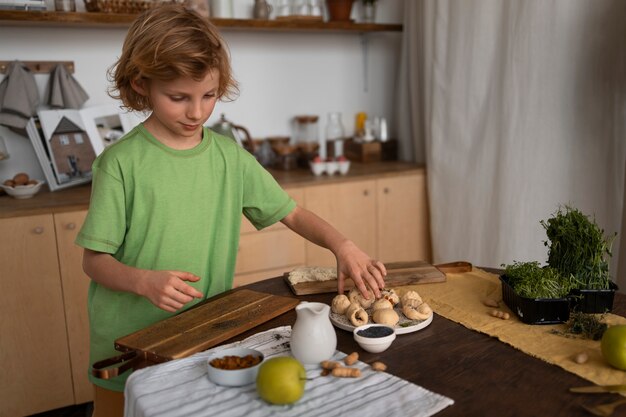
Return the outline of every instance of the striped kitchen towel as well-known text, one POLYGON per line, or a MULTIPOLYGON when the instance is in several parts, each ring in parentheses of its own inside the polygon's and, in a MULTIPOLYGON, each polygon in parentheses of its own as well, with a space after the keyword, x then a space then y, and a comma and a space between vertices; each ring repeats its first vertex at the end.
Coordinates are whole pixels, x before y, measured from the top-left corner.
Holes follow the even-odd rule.
MULTIPOLYGON (((359 361, 352 367, 358 367, 362 373, 360 378, 340 378, 321 375, 319 365, 306 365, 307 379, 304 396, 295 404, 283 406, 270 405, 257 396, 255 384, 239 387, 222 387, 211 382, 207 375, 207 359, 210 354, 220 349, 238 346, 260 350, 267 357, 290 355, 290 326, 284 326, 256 334, 244 340, 195 354, 187 358, 172 361, 133 372, 127 381, 125 392, 125 417, 241 416, 252 417, 277 416, 296 416, 301 417, 328 416, 403 416, 429 417, 455 402, 451 399, 429 391, 419 386, 385 372, 374 372, 369 365, 359 361)), ((331 360, 341 361, 347 354, 337 350, 331 360)))

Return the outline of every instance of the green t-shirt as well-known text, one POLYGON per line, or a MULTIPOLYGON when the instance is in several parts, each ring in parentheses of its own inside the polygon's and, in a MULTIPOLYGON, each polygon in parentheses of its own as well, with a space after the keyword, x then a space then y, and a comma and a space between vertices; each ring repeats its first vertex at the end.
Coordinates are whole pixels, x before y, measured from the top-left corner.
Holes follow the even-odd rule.
MULTIPOLYGON (((79 246, 96 251, 110 253, 121 263, 138 268, 156 270, 179 270, 193 273, 201 278, 198 282, 187 282, 208 298, 231 288, 238 246, 242 212, 258 230, 279 221, 294 209, 295 203, 254 157, 231 140, 205 128, 201 143, 192 149, 175 151, 157 140, 140 124, 117 143, 107 148, 94 162, 91 200, 87 218, 76 239, 79 246)), ((90 326, 90 363, 120 354, 114 348, 114 340, 174 315, 155 307, 148 299, 130 293, 111 290, 92 281, 89 288, 88 303, 90 326)), ((129 372, 108 381, 89 376, 96 385, 122 392, 129 372)), ((188 308, 201 300, 197 300, 184 307, 188 308)))

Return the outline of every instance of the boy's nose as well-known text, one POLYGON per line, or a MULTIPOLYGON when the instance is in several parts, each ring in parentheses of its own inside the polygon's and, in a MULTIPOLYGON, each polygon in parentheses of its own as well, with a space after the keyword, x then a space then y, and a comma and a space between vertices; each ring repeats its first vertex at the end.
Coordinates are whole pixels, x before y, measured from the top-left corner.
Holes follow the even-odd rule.
POLYGON ((190 103, 187 109, 187 117, 191 119, 197 119, 201 118, 202 114, 202 110, 201 103, 197 103, 191 102, 193 103, 190 103))

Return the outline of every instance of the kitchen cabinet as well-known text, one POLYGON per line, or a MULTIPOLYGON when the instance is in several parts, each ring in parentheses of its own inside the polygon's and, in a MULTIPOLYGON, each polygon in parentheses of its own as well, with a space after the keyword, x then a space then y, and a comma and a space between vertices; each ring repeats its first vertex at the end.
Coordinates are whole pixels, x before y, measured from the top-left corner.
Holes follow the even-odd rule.
MULTIPOLYGON (((308 187, 305 192, 306 207, 330 223, 363 250, 371 256, 384 262, 419 260, 431 260, 430 234, 425 172, 421 172, 372 180, 321 186, 308 187)), ((331 252, 307 241, 306 246, 306 261, 308 265, 335 266, 336 262, 331 252)))
POLYGON ((70 361, 68 348, 63 296, 56 245, 53 215, 48 214, 13 218, 0 219, 0 276, 2 280, 2 290, 0 294, 0 396, 0 416, 28 415, 74 403, 70 361))
POLYGON ((432 260, 431 246, 430 227, 426 181, 426 175, 424 171, 404 176, 384 178, 377 180, 377 257, 384 262, 391 262, 413 260, 432 260))
POLYGON ((83 249, 73 243, 85 219, 87 210, 74 212, 58 213, 54 215, 56 234, 56 243, 58 254, 60 274, 64 300, 65 318, 74 392, 74 402, 78 404, 93 401, 93 388, 88 379, 87 373, 89 368, 89 327, 87 309, 87 295, 90 281, 82 269, 82 259, 83 249))
MULTIPOLYGON (((372 256, 376 256, 376 180, 366 180, 350 182, 307 187, 305 191, 305 207, 319 216, 336 228, 364 251, 372 256)), ((322 266, 336 266, 335 256, 328 250, 306 241, 306 259, 307 265, 322 266)))

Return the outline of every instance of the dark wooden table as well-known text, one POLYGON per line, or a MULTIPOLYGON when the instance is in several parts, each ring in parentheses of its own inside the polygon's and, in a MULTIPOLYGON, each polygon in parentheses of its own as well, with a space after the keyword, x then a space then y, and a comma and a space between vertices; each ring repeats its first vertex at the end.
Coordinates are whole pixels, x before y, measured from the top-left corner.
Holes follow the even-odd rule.
MULTIPOLYGON (((377 354, 365 352, 354 341, 350 332, 337 329, 338 349, 346 353, 358 351, 361 359, 366 362, 380 360, 388 365, 388 372, 432 391, 452 398, 456 404, 443 410, 436 416, 561 416, 574 417, 591 415, 580 406, 599 404, 621 398, 616 394, 572 394, 567 389, 573 386, 591 385, 590 382, 560 368, 532 357, 487 335, 472 330, 435 314, 432 324, 423 330, 398 336, 390 348, 384 352, 377 354)), ((251 289, 286 296, 294 296, 281 278, 273 278, 245 286, 251 289)), ((239 340, 261 331, 284 325, 294 325, 297 314, 292 310, 225 343, 239 340)), ((626 312, 626 295, 616 294, 613 313, 624 316, 626 312)), ((296 297, 302 300, 330 303, 333 293, 296 297)), ((622 408, 614 415, 626 415, 626 408, 622 408)))

